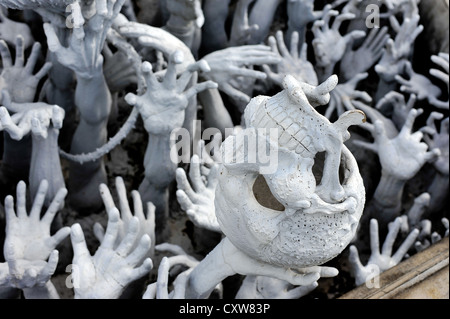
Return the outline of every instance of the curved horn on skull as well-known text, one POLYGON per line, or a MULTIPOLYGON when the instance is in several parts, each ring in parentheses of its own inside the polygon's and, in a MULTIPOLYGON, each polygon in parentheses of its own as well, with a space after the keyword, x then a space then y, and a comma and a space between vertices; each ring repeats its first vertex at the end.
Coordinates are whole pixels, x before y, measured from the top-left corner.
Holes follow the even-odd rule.
POLYGON ((342 114, 337 121, 336 121, 332 124, 335 129, 339 132, 342 137, 343 141, 346 141, 350 136, 349 132, 347 131, 350 126, 354 125, 358 125, 362 124, 366 122, 366 117, 365 113, 360 110, 351 110, 342 114))

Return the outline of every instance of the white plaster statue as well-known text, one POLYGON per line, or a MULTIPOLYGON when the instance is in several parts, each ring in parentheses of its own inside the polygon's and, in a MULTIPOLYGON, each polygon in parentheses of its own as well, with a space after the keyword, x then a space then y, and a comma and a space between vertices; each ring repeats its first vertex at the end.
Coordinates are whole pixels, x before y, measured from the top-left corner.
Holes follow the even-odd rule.
POLYGON ((245 148, 238 135, 227 138, 222 145, 222 162, 215 197, 215 209, 220 228, 226 236, 216 247, 193 271, 190 276, 187 297, 207 297, 216 284, 231 274, 260 275, 270 276, 285 280, 295 285, 310 285, 321 276, 334 276, 337 270, 317 267, 338 255, 348 244, 355 234, 365 201, 364 187, 355 160, 343 143, 349 136, 347 129, 350 125, 361 124, 366 119, 362 111, 349 111, 332 124, 312 107, 329 102, 329 93, 336 85, 338 79, 334 76, 316 88, 299 82, 291 76, 286 76, 283 91, 271 98, 262 96, 252 99, 245 111, 246 127, 241 133, 255 132, 263 142, 258 141, 259 146, 270 143, 270 151, 276 151, 279 163, 268 173, 264 173, 264 163, 248 161, 251 150, 245 148), (256 201, 252 188, 261 173, 272 194, 285 208, 281 211, 264 207, 256 201), (322 178, 317 186, 312 169, 317 152, 326 152, 322 178), (256 129, 272 128, 277 130, 277 135, 269 136, 256 129), (339 177, 339 170, 342 164, 345 171, 342 183, 339 177), (204 276, 213 266, 215 274, 204 276))

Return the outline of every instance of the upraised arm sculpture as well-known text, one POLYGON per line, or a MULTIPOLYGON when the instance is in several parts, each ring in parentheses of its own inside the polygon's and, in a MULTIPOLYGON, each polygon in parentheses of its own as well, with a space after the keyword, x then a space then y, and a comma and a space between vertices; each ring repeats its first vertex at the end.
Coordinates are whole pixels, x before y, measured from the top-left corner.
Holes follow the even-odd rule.
POLYGON ((32 144, 31 161, 29 169, 29 174, 30 192, 33 199, 36 195, 40 182, 44 179, 48 181, 49 189, 44 203, 48 205, 60 188, 65 188, 65 183, 64 178, 62 173, 59 155, 58 139, 59 133, 64 117, 64 110, 56 105, 49 105, 45 103, 12 103, 8 94, 5 90, 3 93, 4 106, 0 107, 0 130, 7 132, 12 139, 20 141, 31 132, 32 140, 32 144), (14 113, 11 117, 8 110, 14 113))
MULTIPOLYGON (((75 103, 80 115, 80 120, 72 139, 70 152, 74 154, 89 153, 106 143, 107 133, 107 123, 111 108, 111 94, 108 88, 103 72, 103 63, 104 59, 101 53, 105 42, 107 33, 113 22, 114 18, 118 15, 125 0, 110 0, 106 1, 97 1, 92 3, 74 2, 71 6, 73 21, 73 26, 68 48, 63 46, 57 36, 54 25, 48 23, 44 23, 44 30, 46 34, 49 50, 55 54, 59 62, 75 72, 77 80, 75 95, 75 103), (91 12, 94 10, 94 14, 85 19, 82 13, 91 12)), ((71 203, 80 211, 84 209, 97 209, 101 207, 101 199, 97 191, 98 185, 106 180, 106 173, 103 158, 95 161, 80 164, 75 162, 71 163, 69 186, 71 203)))
POLYGON ((420 15, 415 13, 412 17, 405 16, 402 24, 400 25, 396 18, 391 19, 391 26, 394 30, 396 32, 395 39, 388 39, 386 43, 386 48, 381 58, 375 66, 375 70, 380 78, 376 92, 375 101, 379 101, 386 93, 396 90, 397 84, 394 77, 402 73, 407 61, 409 61, 413 53, 413 46, 414 42, 418 36, 423 30, 423 25, 419 25, 420 15))
POLYGON ((138 188, 142 198, 145 202, 150 201, 156 206, 156 230, 161 231, 164 227, 168 212, 168 186, 174 180, 177 163, 171 159, 171 131, 181 128, 185 119, 185 112, 191 97, 206 89, 218 88, 216 84, 210 81, 199 83, 189 88, 186 87, 194 73, 208 66, 203 63, 194 64, 184 72, 177 80, 176 65, 183 62, 183 54, 178 51, 171 55, 167 71, 162 82, 159 82, 152 70, 151 64, 145 61, 142 65, 142 69, 147 85, 147 91, 142 95, 138 96, 132 93, 127 94, 125 98, 129 104, 137 107, 144 122, 144 126, 149 135, 149 141, 144 159, 145 177, 138 188))
POLYGON ((335 66, 343 57, 346 51, 348 46, 352 46, 354 41, 365 36, 365 32, 358 30, 352 31, 344 35, 341 35, 340 27, 344 21, 353 19, 356 15, 349 13, 340 13, 334 10, 329 10, 322 19, 314 22, 312 29, 314 36, 312 43, 316 59, 316 71, 319 77, 319 81, 323 81, 333 74, 335 66), (329 21, 333 15, 335 18, 333 22, 329 27, 329 21))
POLYGON ((436 160, 440 153, 439 149, 435 148, 430 150, 427 144, 421 141, 423 133, 419 131, 413 133, 412 130, 414 122, 417 116, 421 114, 424 110, 411 109, 404 125, 396 137, 388 137, 383 122, 376 120, 370 130, 375 140, 373 144, 359 141, 353 141, 357 144, 371 151, 377 152, 382 168, 381 179, 377 187, 371 203, 375 209, 373 217, 377 219, 384 227, 398 216, 401 210, 403 189, 407 181, 417 174, 424 164, 431 161, 436 160))
MULTIPOLYGON (((5 41, 0 40, 0 50, 3 68, 0 74, 0 104, 4 106, 10 106, 12 102, 17 103, 29 103, 20 112, 27 112, 35 100, 36 90, 41 80, 49 71, 52 66, 51 63, 46 63, 34 74, 37 62, 41 51, 41 45, 37 42, 33 44, 32 50, 25 64, 25 39, 19 34, 15 39, 15 57, 14 62, 9 49, 5 41)), ((29 126, 20 137, 15 137, 8 134, 3 134, 3 149, 2 164, 3 182, 14 185, 21 179, 28 179, 32 154, 32 145, 29 133, 30 118, 25 126, 29 126)), ((1 114, 6 115, 7 111, 3 109, 1 114)), ((9 109, 9 112, 13 113, 17 110, 9 109)), ((22 117, 18 114, 13 116, 15 118, 22 117)), ((4 128, 0 123, 0 131, 4 128)))

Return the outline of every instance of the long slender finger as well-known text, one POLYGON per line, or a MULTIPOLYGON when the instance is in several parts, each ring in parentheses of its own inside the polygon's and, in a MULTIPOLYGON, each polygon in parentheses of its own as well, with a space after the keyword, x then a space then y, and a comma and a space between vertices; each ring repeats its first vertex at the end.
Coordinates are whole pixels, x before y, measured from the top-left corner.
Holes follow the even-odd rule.
POLYGON ((184 93, 187 99, 189 99, 195 95, 203 91, 210 89, 216 89, 219 87, 218 84, 212 81, 207 81, 205 82, 199 83, 191 87, 184 93))
POLYGON ((41 45, 39 42, 35 42, 32 47, 32 50, 29 56, 26 64, 24 68, 25 72, 28 74, 32 74, 36 65, 36 63, 38 59, 41 52, 41 45))
POLYGON ((447 53, 441 53, 438 55, 432 55, 431 57, 431 61, 441 67, 447 72, 447 76, 448 76, 449 70, 449 54, 447 53))
POLYGON ((38 81, 48 74, 49 70, 52 68, 53 64, 50 62, 46 62, 42 67, 34 76, 38 81))
POLYGON ((44 23, 43 26, 45 34, 47 38, 48 49, 52 52, 59 54, 62 50, 63 48, 57 36, 55 31, 54 26, 49 23, 44 23))
POLYGON ((151 63, 147 61, 146 61, 142 63, 141 67, 141 71, 144 78, 147 86, 147 90, 155 90, 158 86, 159 82, 155 75, 153 71, 153 68, 151 63))
POLYGON ((132 199, 133 200, 134 216, 135 216, 141 221, 145 220, 146 219, 144 211, 143 206, 142 200, 139 192, 135 190, 134 189, 131 193, 132 199))
POLYGON ((194 206, 194 205, 191 200, 186 194, 184 191, 179 189, 176 192, 177 199, 181 207, 184 211, 188 211, 188 210, 193 208, 194 206))
POLYGON ((108 213, 114 208, 116 208, 114 201, 109 189, 106 185, 107 184, 101 184, 100 183, 99 188, 100 194, 102 199, 107 213, 108 213))
POLYGON ((177 75, 176 65, 183 63, 184 59, 184 54, 180 51, 175 51, 175 52, 171 54, 169 58, 169 62, 167 67, 165 76, 164 77, 164 81, 163 81, 167 88, 168 88, 172 89, 176 87, 177 75))
POLYGON ((101 244, 102 247, 106 249, 113 249, 119 230, 119 226, 120 216, 118 209, 114 207, 111 210, 108 214, 108 221, 106 230, 104 238, 101 244))
POLYGON ((358 250, 355 245, 351 245, 349 248, 349 255, 348 260, 350 264, 350 265, 353 269, 353 272, 357 273, 362 271, 364 269, 364 265, 361 263, 359 255, 358 250))
POLYGON ((0 56, 1 54, 3 68, 8 68, 12 66, 12 59, 10 51, 7 44, 4 40, 0 40, 0 56))
POLYGON ((290 54, 293 59, 298 59, 299 55, 298 44, 299 46, 299 33, 296 31, 294 31, 291 36, 290 49, 290 54))
POLYGON ((25 60, 24 44, 24 40, 23 36, 19 35, 16 38, 15 44, 16 48, 16 54, 14 66, 21 68, 24 66, 25 60))
POLYGON ((449 81, 449 74, 436 69, 430 69, 429 73, 433 76, 442 81, 445 83, 448 83, 449 81))
POLYGON ((121 216, 124 221, 126 221, 132 218, 133 216, 128 201, 126 188, 122 177, 118 176, 117 176, 115 180, 117 194, 119 199, 119 205, 121 216))
POLYGON ((191 186, 187 178, 186 172, 181 168, 177 168, 176 173, 176 177, 177 185, 178 189, 183 190, 189 198, 195 198, 196 195, 191 186))
POLYGON ((283 32, 280 30, 276 32, 276 36, 278 47, 282 56, 285 57, 289 57, 290 55, 290 53, 286 46, 285 42, 284 41, 283 32))
POLYGON ((334 277, 338 275, 339 273, 338 269, 334 268, 335 267, 319 266, 312 266, 310 267, 306 267, 301 269, 301 272, 308 273, 319 273, 321 277, 325 278, 334 277))
POLYGON ((167 257, 163 257, 161 261, 158 269, 157 288, 157 299, 168 299, 168 281, 170 266, 170 262, 168 258, 167 257))
POLYGON ((401 224, 401 220, 400 218, 396 218, 393 223, 389 230, 385 240, 383 244, 381 254, 387 256, 391 256, 392 254, 392 250, 400 228, 401 224))
POLYGON ((375 219, 371 219, 370 222, 370 244, 372 255, 379 255, 380 253, 379 236, 378 225, 378 221, 375 219))
POLYGON ((401 261, 412 245, 413 245, 417 238, 419 234, 419 230, 418 229, 414 229, 408 236, 398 249, 394 255, 392 256, 392 260, 397 264, 401 261))
POLYGON ((93 231, 94 235, 100 243, 103 241, 105 232, 103 227, 100 223, 96 222, 93 227, 93 231))
POLYGON ((62 207, 62 205, 66 196, 68 192, 66 188, 60 188, 51 203, 46 212, 42 218, 42 222, 47 225, 50 226, 56 214, 62 207))
POLYGON ((40 214, 44 203, 48 188, 48 184, 47 180, 42 180, 38 188, 37 192, 33 201, 33 204, 29 215, 31 219, 38 220, 40 219, 40 214))
POLYGON ((274 36, 269 36, 268 40, 268 44, 270 47, 272 52, 278 55, 280 55, 279 49, 278 51, 277 41, 274 36))
POLYGON ((219 85, 219 89, 232 98, 247 103, 249 102, 251 98, 246 94, 242 92, 237 89, 233 88, 230 84, 226 83, 222 83, 219 85))
POLYGON ((72 247, 74 254, 74 260, 81 260, 85 258, 90 257, 90 255, 85 239, 84 234, 80 225, 80 224, 77 223, 71 226, 71 234, 70 232, 71 238, 72 247))
POLYGON ((194 190, 196 193, 201 192, 205 189, 205 187, 201 177, 200 168, 200 161, 199 157, 196 154, 192 156, 191 161, 189 172, 189 177, 191 181, 191 185, 192 185, 194 190))
POLYGON ((399 134, 410 134, 412 130, 416 118, 419 114, 419 111, 416 109, 411 109, 409 112, 404 124, 399 134))
POLYGON ((59 245, 66 237, 70 235, 71 229, 70 231, 70 227, 66 226, 58 230, 54 235, 50 237, 48 244, 48 246, 53 247, 55 247, 59 245))
POLYGON ((19 181, 16 188, 16 202, 17 208, 16 206, 17 213, 17 217, 21 218, 25 218, 27 217, 26 206, 26 185, 24 181, 19 181))
POLYGON ((5 202, 4 200, 5 206, 5 212, 6 226, 7 231, 9 227, 11 227, 17 218, 16 214, 14 210, 14 200, 13 196, 9 195, 5 197, 5 202))

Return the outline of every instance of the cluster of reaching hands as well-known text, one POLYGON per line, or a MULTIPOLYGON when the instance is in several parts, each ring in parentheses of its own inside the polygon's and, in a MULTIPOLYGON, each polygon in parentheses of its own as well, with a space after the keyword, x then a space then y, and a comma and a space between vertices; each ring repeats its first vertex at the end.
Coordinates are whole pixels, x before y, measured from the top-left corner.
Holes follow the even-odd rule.
MULTIPOLYGON (((415 41, 424 28, 419 23, 418 0, 382 1, 389 10, 382 28, 360 29, 357 22, 368 0, 336 0, 316 11, 312 0, 238 0, 229 35, 213 23, 227 20, 230 1, 205 0, 203 34, 217 34, 202 39, 203 54, 159 28, 129 20, 120 12, 126 0, 94 1, 95 11, 88 19, 83 17, 88 10, 77 0, 71 6, 72 28, 63 44, 60 17, 43 7, 35 10, 46 20, 43 27, 51 60, 37 67, 43 50, 26 25, 12 20, 0 9, 0 51, 2 62, 0 77, 0 130, 18 142, 28 135, 45 140, 49 135, 62 129, 67 109, 56 105, 57 82, 48 83, 38 92, 40 82, 60 66, 71 70, 79 83, 74 98, 82 124, 93 132, 80 129, 72 145, 72 153, 90 153, 106 143, 105 127, 113 104, 111 95, 122 92, 125 100, 141 116, 145 130, 155 140, 186 124, 193 100, 197 95, 206 115, 211 115, 221 128, 230 126, 228 111, 240 113, 256 92, 280 88, 284 77, 289 74, 314 87, 333 74, 339 75, 339 81, 323 114, 330 119, 350 109, 359 109, 365 112, 369 121, 363 127, 370 138, 350 140, 354 145, 376 153, 382 170, 380 181, 370 202, 370 257, 366 266, 360 262, 356 242, 348 251, 357 286, 369 279, 375 266, 382 271, 400 263, 413 245, 418 252, 443 237, 431 229, 430 221, 423 217, 440 191, 448 193, 448 121, 449 55, 443 52, 429 56, 433 66, 427 75, 415 72, 412 62, 415 41), (446 188, 436 186, 428 193, 420 194, 406 214, 401 199, 405 185, 423 169, 430 162, 436 172, 436 183, 446 179, 446 188), (269 32, 277 7, 285 3, 288 18, 286 31, 269 32), (379 81, 376 92, 370 94, 362 88, 370 72, 375 73, 379 81), (380 253, 377 224, 389 229, 380 253), (392 256, 392 251, 398 234, 405 235, 404 241, 392 256), (429 114, 425 124, 417 130, 417 119, 424 113, 429 114), (153 49, 157 50, 156 60, 149 62, 145 53, 153 49), (201 93, 219 90, 212 100, 203 99, 201 93), (221 96, 226 96, 231 100, 226 109, 221 96), (414 107, 417 101, 433 110, 414 107), (135 93, 127 91, 131 84, 138 86, 135 93), (10 46, 14 46, 15 58, 11 55, 10 46), (32 47, 27 60, 25 49, 32 47), (307 44, 307 35, 314 39, 307 44)), ((184 298, 190 273, 200 262, 175 245, 167 244, 155 245, 155 212, 157 208, 141 190, 131 192, 133 203, 131 211, 122 177, 115 180, 119 206, 115 204, 104 178, 94 179, 108 218, 107 229, 96 223, 93 230, 100 244, 93 255, 89 252, 82 228, 79 224, 63 227, 51 236, 51 226, 68 193, 63 183, 49 174, 49 178, 29 185, 33 200, 30 210, 25 181, 18 182, 15 197, 8 195, 4 203, 6 234, 4 246, 5 263, 0 263, 0 296, 9 296, 11 290, 20 289, 27 298, 59 298, 51 280, 58 263, 58 246, 69 236, 73 250, 72 275, 75 298, 118 298, 132 282, 144 277, 152 270, 155 251, 174 254, 160 261, 157 282, 149 284, 142 298, 184 298), (181 265, 188 269, 179 272, 169 292, 168 278, 170 270, 181 265)), ((143 159, 148 185, 169 183, 173 177, 177 184, 176 197, 181 208, 196 227, 222 233, 213 210, 219 160, 204 150, 204 141, 200 140, 187 173, 184 168, 155 166, 155 157, 143 159), (170 176, 167 181, 159 175, 170 176)), ((300 298, 317 287, 317 281, 296 287, 287 281, 253 274, 247 269, 241 273, 247 275, 236 298, 300 298)), ((319 277, 333 277, 336 272, 324 266, 319 277)), ((56 163, 41 154, 33 158, 35 162, 56 163)), ((189 9, 198 1, 187 1, 183 5, 189 9)), ((442 218, 443 223, 448 237, 448 219, 442 218)), ((176 14, 189 14, 193 10, 179 10, 176 14)), ((184 19, 201 21, 195 14, 184 19)), ((168 154, 168 147, 158 152, 168 154)), ((222 288, 219 284, 216 289, 220 295, 222 288)))

